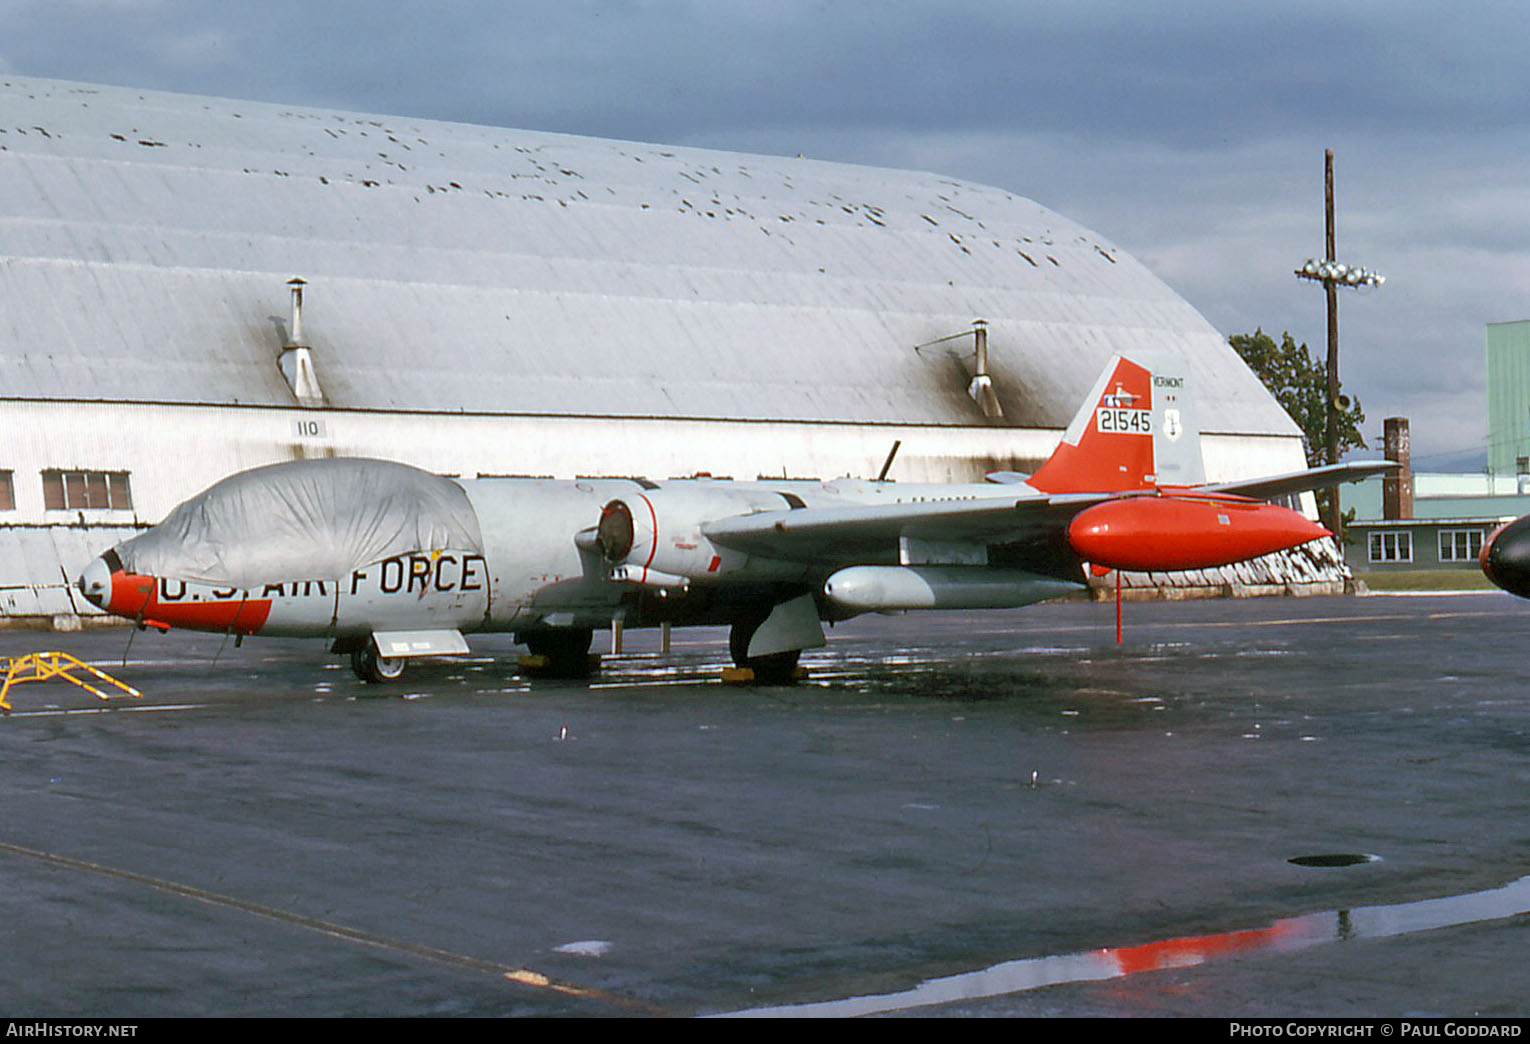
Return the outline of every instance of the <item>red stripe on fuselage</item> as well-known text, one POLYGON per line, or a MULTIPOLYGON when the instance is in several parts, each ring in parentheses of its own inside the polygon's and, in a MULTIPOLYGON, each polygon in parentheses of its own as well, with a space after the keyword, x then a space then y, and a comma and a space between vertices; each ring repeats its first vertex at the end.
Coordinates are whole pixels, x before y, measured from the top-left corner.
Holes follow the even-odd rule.
POLYGON ((643 566, 643 574, 641 582, 647 582, 648 572, 656 556, 659 539, 657 528, 657 514, 650 500, 646 495, 638 494, 639 497, 650 510, 652 541, 648 557, 643 566))

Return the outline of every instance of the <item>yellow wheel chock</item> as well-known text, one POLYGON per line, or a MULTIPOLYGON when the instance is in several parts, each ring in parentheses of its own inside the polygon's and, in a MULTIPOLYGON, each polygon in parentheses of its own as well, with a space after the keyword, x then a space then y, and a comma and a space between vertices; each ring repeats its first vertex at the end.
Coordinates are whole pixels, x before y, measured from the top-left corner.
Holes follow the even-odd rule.
POLYGON ((12 709, 6 697, 12 685, 26 682, 43 681, 57 677, 79 686, 104 701, 121 694, 141 699, 140 692, 98 669, 62 652, 42 652, 18 657, 0 657, 0 670, 4 670, 4 683, 0 687, 0 710, 9 715, 12 709), (116 689, 118 693, 106 692, 71 672, 83 672, 116 689))

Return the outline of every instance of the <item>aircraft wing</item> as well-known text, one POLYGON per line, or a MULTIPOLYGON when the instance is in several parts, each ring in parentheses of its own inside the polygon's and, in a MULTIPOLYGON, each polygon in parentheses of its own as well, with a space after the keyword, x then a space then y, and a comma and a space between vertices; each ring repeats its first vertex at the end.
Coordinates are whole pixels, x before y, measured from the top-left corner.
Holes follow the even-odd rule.
MULTIPOLYGON (((1069 493, 959 499, 877 505, 773 511, 723 518, 702 525, 702 532, 718 545, 767 557, 822 565, 897 561, 902 538, 945 544, 985 546, 1041 543, 1063 535, 1075 517, 1093 506, 1127 497, 1141 502, 1144 490, 1121 493, 1069 493)), ((1193 498, 1198 494, 1227 494, 1261 501, 1358 480, 1395 469, 1396 463, 1387 461, 1345 463, 1274 476, 1172 490, 1168 499, 1193 498)), ((1182 538, 1169 530, 1160 536, 1169 541, 1182 538)))
POLYGON ((716 544, 749 553, 795 561, 822 563, 896 560, 901 537, 941 543, 985 545, 1022 543, 1059 534, 1076 514, 1091 506, 1113 498, 1113 494, 1064 494, 1045 496, 976 498, 851 507, 813 508, 765 512, 719 519, 705 524, 701 531, 716 544))
POLYGON ((1280 475, 1208 485, 1200 488, 1201 492, 1233 494, 1259 500, 1266 500, 1355 481, 1394 470, 1399 466, 1396 462, 1383 460, 1341 463, 1280 475))

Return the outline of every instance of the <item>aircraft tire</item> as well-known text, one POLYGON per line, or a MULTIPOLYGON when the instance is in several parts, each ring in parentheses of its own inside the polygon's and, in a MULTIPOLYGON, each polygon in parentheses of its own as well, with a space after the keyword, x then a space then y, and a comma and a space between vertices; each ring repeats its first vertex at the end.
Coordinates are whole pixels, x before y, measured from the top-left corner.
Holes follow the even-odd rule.
POLYGON ((758 657, 748 657, 747 650, 749 643, 764 619, 751 617, 734 622, 730 631, 729 642, 730 654, 735 666, 752 670, 757 683, 771 685, 788 685, 794 682, 801 650, 790 650, 758 657))
POLYGON ((403 658, 388 658, 380 656, 374 641, 369 640, 362 648, 355 650, 351 653, 351 664, 353 671, 361 680, 370 684, 383 684, 395 681, 403 674, 407 661, 403 658))
POLYGON ((588 676, 591 671, 589 651, 593 640, 593 630, 588 628, 559 628, 526 633, 522 639, 532 655, 546 657, 547 665, 538 672, 546 677, 565 678, 579 678, 588 676))

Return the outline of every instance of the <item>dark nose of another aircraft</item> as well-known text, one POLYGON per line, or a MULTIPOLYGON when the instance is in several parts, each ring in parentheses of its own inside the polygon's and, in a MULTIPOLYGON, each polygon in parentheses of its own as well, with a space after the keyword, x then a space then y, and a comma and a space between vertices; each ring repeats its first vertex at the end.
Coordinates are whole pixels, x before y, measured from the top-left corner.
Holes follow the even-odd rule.
POLYGON ((1517 596, 1530 598, 1530 516, 1525 516, 1506 525, 1491 535, 1482 548, 1479 560, 1484 573, 1497 586, 1517 596))

